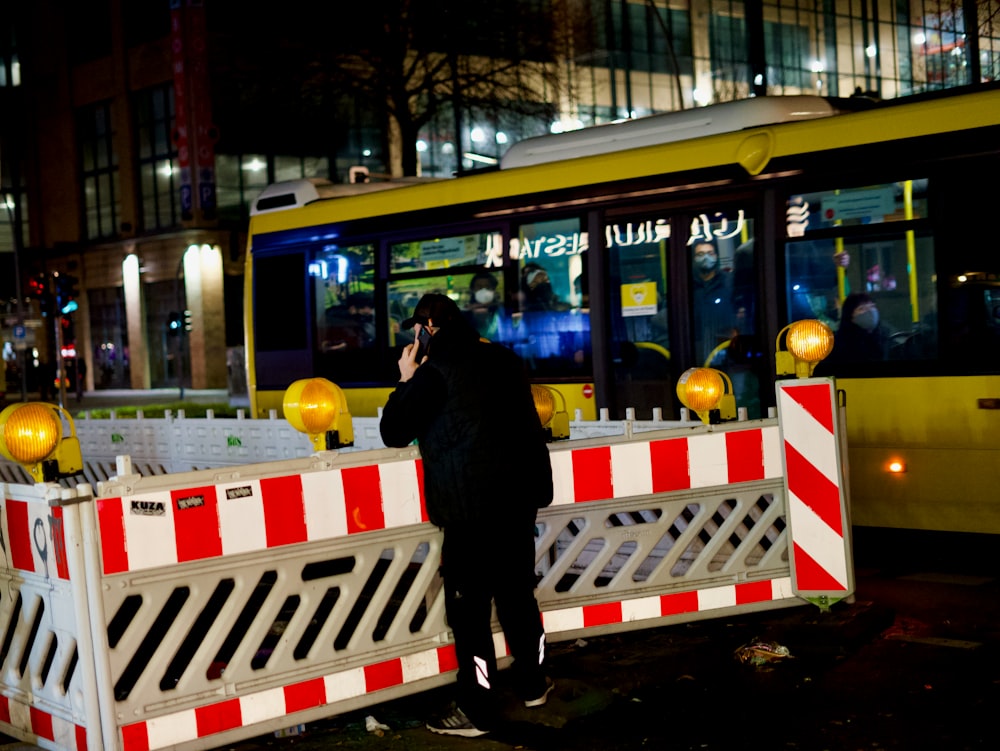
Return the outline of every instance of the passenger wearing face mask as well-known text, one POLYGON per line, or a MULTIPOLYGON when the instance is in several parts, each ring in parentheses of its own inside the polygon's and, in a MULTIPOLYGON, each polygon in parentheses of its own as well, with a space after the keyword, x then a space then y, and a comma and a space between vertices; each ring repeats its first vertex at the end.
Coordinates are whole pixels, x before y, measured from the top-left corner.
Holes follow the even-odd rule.
POLYGON ((570 305, 560 300, 554 291, 551 279, 546 269, 536 263, 526 263, 521 272, 523 302, 522 307, 523 312, 553 311, 561 312, 571 309, 570 305))
POLYGON ((855 293, 847 296, 842 303, 839 323, 834 339, 834 347, 829 357, 817 365, 815 375, 840 375, 850 371, 852 364, 867 363, 884 360, 888 350, 888 339, 884 332, 877 305, 869 295, 862 293, 855 293))
POLYGON ((498 341, 499 332, 501 297, 498 293, 498 281, 494 275, 485 271, 479 271, 471 278, 469 290, 469 299, 464 311, 470 322, 477 330, 482 338, 492 341, 498 341))
POLYGON ((736 313, 733 304, 733 281, 731 273, 720 269, 718 249, 712 240, 696 240, 692 247, 693 271, 692 289, 693 315, 693 326, 695 334, 695 358, 697 366, 705 366, 708 356, 721 343, 729 340, 739 332, 736 313))

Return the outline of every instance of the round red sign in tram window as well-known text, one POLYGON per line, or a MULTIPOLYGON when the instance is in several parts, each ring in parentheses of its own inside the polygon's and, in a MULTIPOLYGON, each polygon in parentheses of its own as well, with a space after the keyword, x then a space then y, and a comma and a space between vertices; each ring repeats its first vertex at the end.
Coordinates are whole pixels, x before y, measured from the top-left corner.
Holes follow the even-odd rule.
POLYGON ((583 397, 589 399, 593 397, 593 386, 590 384, 585 384, 582 388, 582 393, 583 397))

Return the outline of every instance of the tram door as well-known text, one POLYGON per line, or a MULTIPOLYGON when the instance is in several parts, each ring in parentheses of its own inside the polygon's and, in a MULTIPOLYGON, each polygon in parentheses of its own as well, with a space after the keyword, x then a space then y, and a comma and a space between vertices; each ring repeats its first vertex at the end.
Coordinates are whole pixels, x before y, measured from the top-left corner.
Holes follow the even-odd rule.
POLYGON ((692 212, 672 213, 667 208, 628 209, 606 214, 603 240, 608 257, 611 343, 618 412, 633 406, 637 419, 650 419, 653 408, 660 408, 664 419, 677 419, 676 381, 687 368, 699 366, 718 368, 729 376, 738 407, 745 407, 751 420, 767 412, 761 401, 761 388, 769 383, 766 353, 757 335, 758 295, 755 272, 753 222, 747 209, 730 205, 692 212))
POLYGON ((754 260, 754 222, 750 211, 739 205, 726 205, 687 215, 688 230, 683 244, 685 259, 674 268, 685 268, 687 277, 676 289, 685 289, 689 305, 690 361, 686 367, 710 367, 722 371, 729 377, 737 406, 745 408, 750 419, 761 418, 767 409, 762 406, 761 387, 770 384, 766 353, 758 331, 758 302, 760 298, 754 260))
POLYGON ((618 418, 623 418, 625 408, 634 407, 636 419, 650 419, 654 408, 660 408, 664 419, 674 419, 674 386, 676 375, 671 352, 668 278, 671 225, 666 211, 633 209, 609 214, 605 217, 603 245, 607 254, 611 346, 618 418))

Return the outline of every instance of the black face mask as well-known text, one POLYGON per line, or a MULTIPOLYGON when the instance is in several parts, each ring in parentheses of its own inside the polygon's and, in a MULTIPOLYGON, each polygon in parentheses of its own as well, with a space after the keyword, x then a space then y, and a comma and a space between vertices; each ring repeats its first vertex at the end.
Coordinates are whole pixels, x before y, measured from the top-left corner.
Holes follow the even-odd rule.
POLYGON ((707 255, 696 258, 695 265, 698 270, 704 273, 710 272, 716 268, 718 261, 716 256, 707 255))
POLYGON ((550 283, 543 283, 538 284, 534 291, 534 294, 537 299, 545 301, 551 300, 554 296, 552 286, 550 283))

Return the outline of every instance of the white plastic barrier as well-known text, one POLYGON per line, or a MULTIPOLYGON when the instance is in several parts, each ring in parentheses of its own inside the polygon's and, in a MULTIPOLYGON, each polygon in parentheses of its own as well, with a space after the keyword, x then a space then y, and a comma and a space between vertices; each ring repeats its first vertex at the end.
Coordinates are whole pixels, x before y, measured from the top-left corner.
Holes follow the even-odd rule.
POLYGON ((27 740, 44 748, 81 750, 101 747, 99 715, 100 698, 96 684, 94 644, 90 628, 80 512, 81 502, 89 501, 90 487, 83 485, 71 491, 54 484, 24 485, 0 484, 0 582, 0 626, 4 635, 2 653, 2 694, 0 698, 0 724, 6 734, 27 740), (97 733, 88 740, 88 729, 97 733))
MULTIPOLYGON (((441 533, 427 522, 421 494, 419 452, 413 449, 322 453, 305 458, 149 477, 130 474, 125 460, 116 479, 100 485, 96 500, 76 497, 58 501, 75 550, 81 527, 83 567, 67 564, 70 608, 46 608, 61 615, 50 627, 63 643, 94 643, 93 653, 80 652, 73 678, 81 688, 61 696, 58 687, 29 691, 14 649, 4 655, 2 688, 10 718, 0 715, 2 732, 53 748, 121 749, 209 748, 424 690, 454 680, 455 659, 437 573, 441 533), (55 731, 39 732, 34 717, 48 717, 55 731), (92 682, 96 706, 77 699, 92 682)), ((555 502, 539 513, 537 544, 538 597, 551 641, 802 604, 805 597, 824 605, 853 593, 834 409, 832 381, 814 379, 778 386, 781 419, 682 427, 552 444, 555 502)), ((19 505, 23 486, 0 485, 10 548, 7 589, 19 601, 52 580, 53 571, 41 572, 29 538, 36 525, 19 505)), ((30 490, 50 499, 59 487, 52 484, 30 490)), ((508 650, 497 628, 497 654, 503 661, 508 650)))
MULTIPOLYGON (((241 418, 186 418, 182 412, 161 418, 147 418, 140 415, 134 418, 84 418, 74 422, 80 443, 85 466, 79 475, 60 480, 64 488, 84 483, 94 486, 115 477, 117 456, 130 456, 134 471, 145 476, 306 457, 314 451, 310 439, 282 419, 256 420, 241 418)), ((378 418, 357 418, 353 418, 354 444, 341 451, 361 451, 384 448, 378 429, 378 418)), ((27 470, 15 463, 0 457, 0 481, 30 484, 33 480, 27 470)))
MULTIPOLYGON (((85 465, 79 475, 61 480, 63 487, 72 487, 81 482, 94 486, 115 477, 117 457, 124 454, 130 457, 134 472, 146 476, 305 457, 314 452, 309 438, 293 429, 285 420, 275 417, 265 420, 245 419, 241 414, 236 418, 187 418, 182 412, 160 418, 146 418, 140 413, 135 418, 89 418, 74 421, 85 465)), ((671 427, 698 425, 699 422, 651 420, 611 421, 604 409, 600 420, 587 422, 578 417, 570 425, 570 439, 619 436, 671 427)), ((353 417, 354 444, 340 451, 363 451, 385 448, 379 433, 379 418, 353 417)), ((32 479, 27 470, 15 463, 0 457, 0 481, 31 484, 32 479)))

